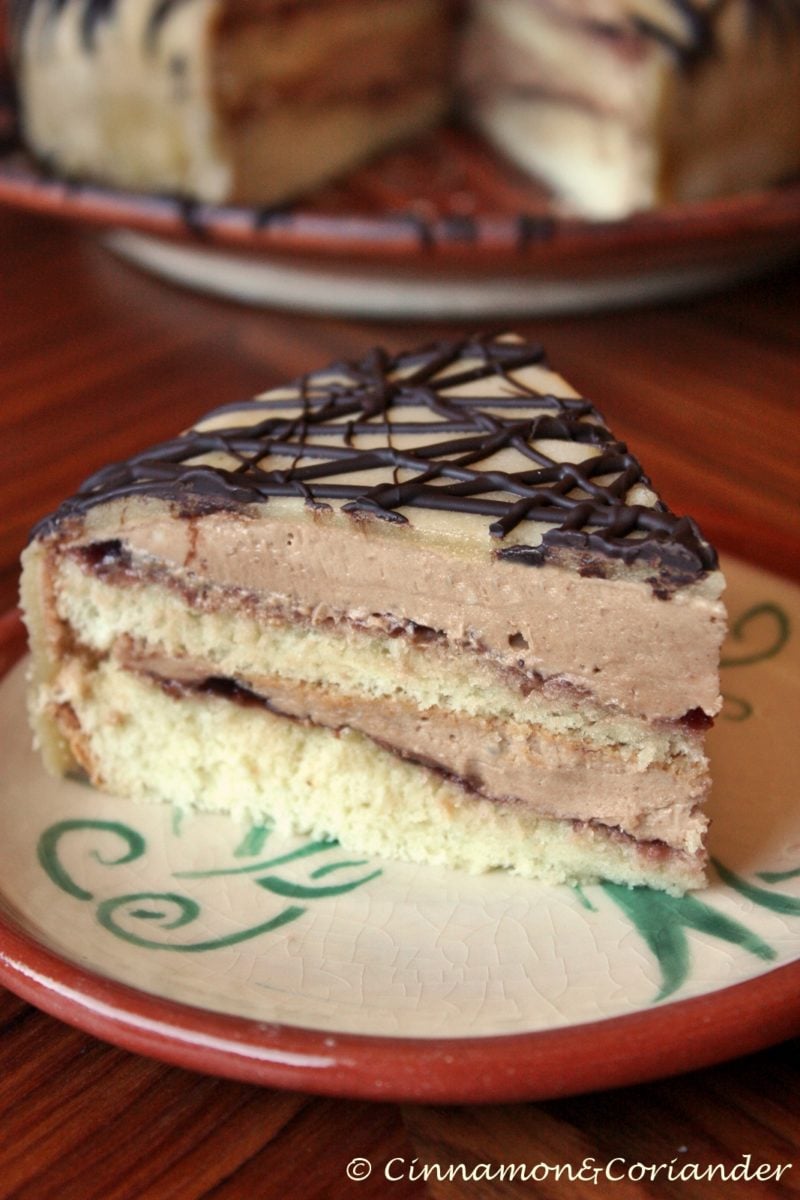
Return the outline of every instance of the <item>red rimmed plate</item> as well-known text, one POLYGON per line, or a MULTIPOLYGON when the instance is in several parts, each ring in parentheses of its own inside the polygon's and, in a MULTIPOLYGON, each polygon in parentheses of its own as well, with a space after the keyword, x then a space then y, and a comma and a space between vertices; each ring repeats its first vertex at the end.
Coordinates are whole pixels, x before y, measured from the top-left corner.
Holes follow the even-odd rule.
POLYGON ((0 727, 6 752, 0 783, 0 976, 9 987, 40 1007, 102 1038, 173 1063, 257 1083, 350 1096, 440 1102, 539 1099, 655 1078, 758 1049, 800 1031, 800 825, 788 752, 800 705, 800 649, 792 632, 800 612, 798 588, 740 563, 727 563, 733 628, 725 656, 726 709, 713 733, 715 874, 708 890, 680 901, 645 890, 547 888, 499 874, 477 877, 399 863, 366 861, 334 844, 282 838, 262 827, 242 829, 220 816, 176 818, 166 806, 139 806, 102 795, 78 783, 49 780, 30 751, 23 709, 24 636, 15 617, 4 618, 1 639, 0 727))
POLYGON ((0 203, 113 230, 107 241, 117 253, 175 282, 247 301, 297 309, 383 317, 471 317, 576 311, 684 295, 741 279, 800 253, 800 182, 713 201, 668 207, 617 222, 591 222, 560 214, 550 195, 492 152, 475 134, 447 127, 381 157, 338 183, 295 205, 265 210, 217 207, 55 180, 39 167, 9 137, 0 156, 0 203))

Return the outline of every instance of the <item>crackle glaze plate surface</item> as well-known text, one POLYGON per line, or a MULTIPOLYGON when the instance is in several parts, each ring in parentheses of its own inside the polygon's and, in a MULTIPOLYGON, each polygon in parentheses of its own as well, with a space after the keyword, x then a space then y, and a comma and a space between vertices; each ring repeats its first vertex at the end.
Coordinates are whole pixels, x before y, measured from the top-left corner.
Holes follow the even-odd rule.
POLYGON ((750 1051, 800 1031, 800 821, 793 747, 800 710, 800 588, 740 563, 726 563, 731 630, 723 660, 724 710, 710 738, 714 777, 711 850, 715 865, 709 889, 678 900, 646 889, 545 887, 499 873, 477 878, 436 868, 364 859, 336 843, 282 838, 265 827, 243 828, 223 816, 178 816, 167 806, 143 806, 105 796, 80 783, 50 780, 30 749, 24 709, 24 638, 17 618, 5 618, 0 646, 0 728, 4 753, 0 778, 0 977, 9 987, 51 1013, 122 1046, 190 1067, 266 1084, 345 1095, 443 1101, 533 1099, 648 1079, 750 1051))

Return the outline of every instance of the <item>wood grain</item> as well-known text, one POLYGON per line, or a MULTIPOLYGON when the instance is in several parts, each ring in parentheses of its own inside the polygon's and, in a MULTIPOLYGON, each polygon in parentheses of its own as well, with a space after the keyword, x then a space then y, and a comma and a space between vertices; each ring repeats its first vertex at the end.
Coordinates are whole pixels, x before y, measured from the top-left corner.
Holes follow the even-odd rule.
MULTIPOLYGON (((413 1180, 386 1182, 382 1167, 393 1157, 419 1169, 427 1164, 610 1161, 733 1163, 749 1152, 757 1162, 789 1163, 797 1156, 800 1109, 797 1046, 784 1045, 733 1063, 655 1084, 547 1103, 465 1109, 405 1107, 318 1099, 193 1075, 106 1046, 1 993, 0 1009, 0 1196, 39 1200, 259 1200, 274 1197, 466 1197, 511 1196, 699 1199, 724 1194, 707 1183, 627 1182, 611 1185, 413 1180), (376 1164, 369 1181, 348 1183, 344 1167, 357 1154, 376 1164)), ((249 310, 172 290, 112 260, 90 233, 9 211, 0 214, 0 608, 14 604, 18 555, 30 527, 94 468, 186 426, 203 408, 232 401, 336 357, 359 355, 377 341, 394 348, 454 332, 454 326, 407 326, 297 317, 249 310)), ((520 332, 543 339, 555 364, 603 409, 613 428, 639 452, 673 508, 694 513, 719 548, 800 579, 800 450, 797 419, 800 384, 800 270, 789 270, 728 293, 674 306, 519 324, 520 332)), ((725 1185, 725 1197, 791 1197, 800 1192, 800 1163, 778 1183, 725 1185)))

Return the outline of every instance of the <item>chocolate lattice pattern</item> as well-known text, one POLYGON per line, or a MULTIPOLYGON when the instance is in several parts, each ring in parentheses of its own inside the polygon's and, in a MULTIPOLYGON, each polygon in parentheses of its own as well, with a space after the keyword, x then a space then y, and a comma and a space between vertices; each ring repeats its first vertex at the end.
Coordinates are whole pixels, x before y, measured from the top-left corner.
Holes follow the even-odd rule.
POLYGON ((116 497, 143 495, 179 502, 185 515, 263 503, 273 497, 296 497, 318 511, 336 506, 354 519, 378 519, 405 525, 413 508, 447 510, 484 519, 496 556, 530 565, 556 560, 599 575, 613 558, 645 564, 658 571, 660 582, 683 583, 716 566, 715 555, 690 518, 678 518, 656 499, 649 504, 631 502, 631 492, 651 488, 639 462, 610 432, 596 408, 585 399, 535 391, 523 378, 524 368, 546 366, 542 347, 505 338, 472 338, 393 357, 374 349, 360 364, 344 363, 304 377, 290 389, 213 411, 193 430, 97 473, 50 520, 56 523, 116 497), (528 545, 518 535, 531 522, 528 545), (508 470, 509 451, 518 469, 508 470), (503 542, 515 530, 514 545, 503 542), (491 461, 502 454, 502 468, 491 461))

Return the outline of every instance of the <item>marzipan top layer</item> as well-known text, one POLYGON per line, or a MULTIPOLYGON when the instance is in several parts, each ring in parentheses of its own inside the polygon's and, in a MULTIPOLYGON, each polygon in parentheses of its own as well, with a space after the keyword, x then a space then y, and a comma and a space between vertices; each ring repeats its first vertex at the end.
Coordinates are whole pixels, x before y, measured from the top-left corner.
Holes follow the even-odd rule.
POLYGON ((598 703, 647 719, 677 720, 698 707, 710 716, 719 710, 718 654, 725 623, 715 554, 690 519, 676 517, 657 497, 637 460, 614 437, 595 408, 545 365, 542 348, 507 336, 443 343, 394 358, 375 350, 360 363, 341 363, 253 400, 213 412, 180 437, 97 472, 57 513, 40 524, 34 547, 55 563, 61 551, 87 548, 87 563, 130 561, 134 576, 161 566, 172 583, 194 595, 198 588, 221 589, 229 604, 282 604, 305 618, 368 621, 376 614, 432 630, 453 649, 471 648, 500 665, 572 686, 598 703))
POLYGON ((610 432, 596 408, 547 368, 542 348, 506 336, 442 343, 394 358, 377 349, 359 363, 343 363, 242 404, 217 410, 182 435, 99 471, 34 532, 41 537, 101 504, 133 496, 166 500, 186 518, 221 511, 253 512, 277 502, 283 516, 287 500, 321 516, 336 510, 354 522, 376 521, 463 543, 524 569, 551 563, 591 576, 644 578, 661 598, 703 578, 716 567, 716 555, 690 518, 676 516, 659 500, 637 459, 610 432))

